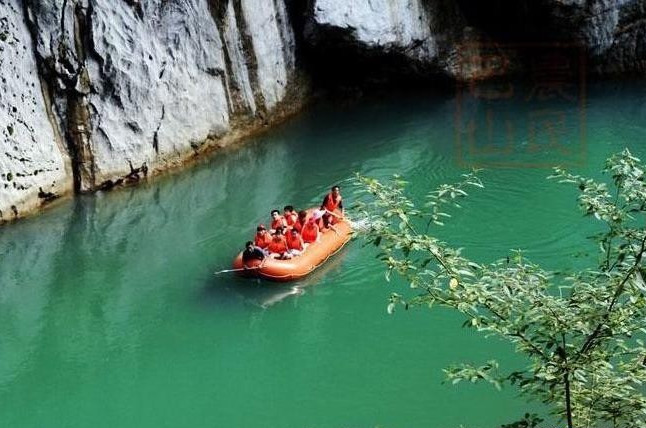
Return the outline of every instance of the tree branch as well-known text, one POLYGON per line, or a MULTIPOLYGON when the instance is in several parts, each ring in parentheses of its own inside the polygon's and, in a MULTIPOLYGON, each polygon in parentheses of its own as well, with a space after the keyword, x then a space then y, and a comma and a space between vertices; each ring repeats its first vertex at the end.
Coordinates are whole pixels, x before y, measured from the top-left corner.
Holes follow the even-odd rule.
POLYGON ((602 321, 598 324, 593 332, 587 338, 574 361, 578 361, 579 357, 591 349, 593 342, 599 335, 603 326, 608 320, 613 309, 616 303, 623 292, 625 285, 640 265, 644 252, 646 249, 646 233, 642 240, 640 249, 636 257, 636 261, 620 283, 616 291, 615 292, 602 321))

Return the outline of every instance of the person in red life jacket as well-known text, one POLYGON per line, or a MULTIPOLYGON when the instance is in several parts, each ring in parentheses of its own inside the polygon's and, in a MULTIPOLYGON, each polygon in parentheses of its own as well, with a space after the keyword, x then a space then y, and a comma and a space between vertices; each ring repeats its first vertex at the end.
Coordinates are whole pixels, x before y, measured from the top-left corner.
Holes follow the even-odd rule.
POLYGON ((296 222, 298 218, 298 216, 294 209, 294 207, 290 205, 288 205, 284 207, 284 218, 288 227, 293 227, 296 222))
POLYGON ((278 210, 272 210, 271 213, 272 222, 271 223, 270 231, 273 235, 278 228, 279 227, 286 228, 287 224, 283 216, 281 216, 278 210))
POLYGON ((271 241, 271 236, 263 224, 259 224, 257 228, 257 232, 254 239, 255 246, 256 246, 262 249, 266 249, 271 241))
POLYGON ((300 210, 298 214, 298 218, 296 222, 294 223, 293 228, 297 230, 300 234, 302 231, 302 227, 306 224, 308 215, 307 211, 303 210, 300 210))
POLYGON ((281 259, 285 259, 292 258, 288 251, 289 250, 285 236, 283 234, 283 227, 278 227, 275 232, 268 247, 268 250, 271 254, 273 258, 281 259))
POLYGON ((320 210, 324 210, 327 212, 323 217, 323 222, 326 227, 330 224, 334 224, 338 222, 338 220, 344 216, 344 210, 343 205, 342 198, 340 194, 340 188, 337 184, 331 188, 329 193, 325 196, 321 205, 320 210))
POLYGON ((306 243, 310 243, 314 242, 318 240, 319 232, 319 228, 314 217, 311 217, 303 227, 301 235, 304 242, 306 243))
POLYGON ((301 254, 305 248, 303 240, 299 232, 294 228, 293 228, 288 231, 286 236, 287 244, 289 251, 293 256, 297 256, 301 254))

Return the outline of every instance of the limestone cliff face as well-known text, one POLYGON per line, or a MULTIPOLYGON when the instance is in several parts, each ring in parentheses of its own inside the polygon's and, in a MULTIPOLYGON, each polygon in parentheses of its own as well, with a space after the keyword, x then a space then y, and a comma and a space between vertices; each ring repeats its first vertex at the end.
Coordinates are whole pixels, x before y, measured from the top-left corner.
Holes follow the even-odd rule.
POLYGON ((602 74, 637 73, 646 73, 646 0, 546 0, 548 6, 554 15, 553 26, 588 48, 591 61, 592 71, 602 74))
MULTIPOLYGON (((304 101, 302 75, 325 76, 334 84, 351 73, 360 82, 373 73, 382 73, 377 82, 410 81, 391 77, 406 74, 430 80, 439 74, 458 80, 500 75, 478 59, 492 58, 491 52, 480 52, 482 45, 495 50, 500 45, 541 41, 569 41, 582 46, 589 61, 588 70, 601 74, 646 72, 646 0, 321 0, 0 0, 0 222, 16 218, 63 194, 104 189, 177 165, 210 147, 224 145, 254 127, 263 126, 304 101)), ((509 53, 510 63, 503 73, 522 71, 523 51, 509 53)))
POLYGON ((125 181, 134 181, 156 170, 161 170, 180 162, 209 145, 221 145, 233 130, 281 113, 281 104, 295 89, 296 83, 294 35, 282 0, 0 0, 3 4, 0 12, 7 39, 0 42, 8 56, 3 53, 0 64, 3 76, 10 76, 1 93, 0 122, 3 126, 3 139, 0 143, 0 209, 5 220, 15 217, 39 203, 71 190, 86 191, 109 187, 125 181))
POLYGON ((646 0, 486 0, 475 2, 464 0, 311 0, 306 35, 308 42, 314 49, 314 56, 334 56, 340 46, 355 57, 368 58, 380 55, 396 60, 397 71, 422 74, 432 71, 457 79, 470 78, 472 70, 465 70, 457 66, 457 57, 469 49, 469 55, 476 58, 478 46, 515 45, 554 41, 576 44, 584 50, 589 61, 590 71, 602 74, 625 73, 643 73, 646 69, 646 0))
POLYGON ((0 0, 0 222, 15 217, 24 209, 31 209, 50 197, 54 193, 64 192, 70 185, 69 159, 62 140, 48 114, 49 106, 45 103, 37 70, 32 38, 25 23, 23 15, 23 7, 19 0, 0 0))
POLYGON ((310 30, 313 37, 321 36, 318 32, 323 31, 327 28, 344 30, 352 39, 368 48, 377 49, 385 51, 397 51, 413 60, 422 61, 433 61, 437 54, 437 40, 431 24, 431 13, 420 0, 404 0, 398 1, 382 0, 360 1, 318 0, 313 4, 312 17, 314 28, 310 30))

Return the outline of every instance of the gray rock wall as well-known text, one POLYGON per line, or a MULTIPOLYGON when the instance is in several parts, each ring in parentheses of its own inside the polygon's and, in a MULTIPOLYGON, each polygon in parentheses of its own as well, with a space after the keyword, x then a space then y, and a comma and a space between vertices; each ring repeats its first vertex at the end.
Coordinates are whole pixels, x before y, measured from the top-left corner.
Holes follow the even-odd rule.
POLYGON ((295 47, 294 38, 284 5, 281 1, 275 2, 271 0, 242 0, 242 10, 244 17, 245 27, 248 31, 256 61, 256 71, 258 82, 260 99, 262 98, 267 109, 271 109, 284 97, 290 72, 294 67, 294 51, 295 47))
MULTIPOLYGON (((477 70, 464 70, 456 65, 456 57, 468 50, 477 50, 477 45, 520 45, 535 42, 563 41, 580 45, 585 51, 589 61, 590 71, 602 74, 627 73, 643 73, 646 69, 646 0, 484 0, 476 2, 443 0, 311 0, 306 36, 309 44, 319 53, 325 54, 335 50, 327 42, 333 38, 338 47, 354 50, 357 56, 373 57, 379 54, 398 57, 397 67, 421 74, 435 71, 457 79, 470 78, 477 70), (408 57, 408 64, 400 60, 408 57), (455 50, 462 45, 462 52, 455 50)), ((477 52, 468 52, 472 56, 477 57, 477 52)))
POLYGON ((87 96, 89 113, 90 143, 94 163, 93 176, 84 187, 90 189, 116 176, 125 176, 134 168, 145 166, 157 167, 180 157, 210 136, 220 136, 228 130, 229 118, 228 102, 224 86, 225 69, 220 35, 204 0, 190 0, 183 2, 142 2, 140 10, 121 1, 117 7, 113 0, 95 0, 93 7, 87 11, 92 39, 89 47, 92 51, 86 61, 91 90, 87 96))
POLYGON ((250 75, 242 42, 242 37, 238 28, 238 21, 234 7, 233 2, 229 2, 227 6, 223 23, 223 39, 227 49, 228 57, 230 64, 230 71, 227 86, 229 91, 231 104, 230 109, 234 111, 248 111, 255 115, 257 108, 254 93, 252 88, 250 75))
POLYGON ((210 146, 223 145, 242 132, 262 125, 303 101, 296 52, 310 52, 305 62, 315 59, 323 44, 327 53, 308 72, 336 72, 331 81, 352 71, 357 77, 386 65, 388 72, 406 70, 425 76, 440 72, 458 80, 498 75, 477 61, 464 64, 460 57, 483 58, 478 46, 548 37, 576 41, 586 49, 591 70, 600 73, 646 72, 646 0, 484 0, 477 2, 450 0, 304 0, 203 0, 0 0, 0 222, 15 218, 65 193, 109 188, 179 164, 210 146), (295 36, 289 12, 297 11, 299 34, 295 36))
POLYGON ((50 199, 74 188, 80 191, 90 191, 141 178, 149 173, 176 165, 203 149, 204 144, 218 144, 241 123, 251 126, 281 113, 281 103, 295 84, 295 49, 293 32, 282 0, 1 0, 0 23, 10 36, 0 44, 4 51, 0 61, 0 72, 11 79, 2 83, 0 118, 2 137, 0 141, 0 209, 5 220, 15 217, 40 204, 39 189, 50 199), (21 74, 14 71, 18 60, 22 69, 21 74))
POLYGON ((24 19, 24 10, 20 0, 0 0, 0 222, 16 217, 24 210, 31 209, 50 197, 52 193, 60 194, 71 190, 71 179, 67 154, 48 114, 48 106, 43 95, 37 70, 32 38, 24 19))
POLYGON ((436 35, 431 25, 431 17, 421 0, 400 0, 396 1, 384 0, 315 0, 312 12, 312 21, 316 27, 328 27, 337 28, 352 35, 356 42, 364 45, 368 48, 389 51, 398 51, 414 60, 423 61, 433 61, 437 54, 436 41, 436 35))
POLYGON ((554 17, 554 26, 581 43, 588 48, 590 56, 590 64, 593 72, 601 74, 646 73, 646 0, 569 0, 565 1, 547 0, 554 17))

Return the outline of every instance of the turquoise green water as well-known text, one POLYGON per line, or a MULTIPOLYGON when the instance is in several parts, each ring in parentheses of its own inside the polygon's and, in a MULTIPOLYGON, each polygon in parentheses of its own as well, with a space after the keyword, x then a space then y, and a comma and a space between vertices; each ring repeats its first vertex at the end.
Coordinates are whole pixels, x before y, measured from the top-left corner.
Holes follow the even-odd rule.
POLYGON ((525 248, 531 258, 557 270, 581 263, 570 256, 589 249, 584 237, 595 228, 576 211, 575 190, 546 181, 549 163, 571 163, 575 170, 596 176, 605 156, 626 146, 646 156, 646 84, 606 85, 589 87, 584 104, 561 99, 540 103, 524 99, 491 102, 473 96, 401 95, 346 104, 324 103, 250 143, 206 161, 191 169, 138 187, 70 200, 37 217, 0 228, 0 427, 494 427, 518 417, 530 408, 509 389, 499 393, 485 386, 442 384, 442 367, 457 361, 481 362, 494 357, 512 366, 520 363, 507 346, 461 328, 461 320, 449 312, 418 310, 386 315, 387 296, 399 285, 384 283, 383 270, 370 250, 355 241, 311 277, 286 287, 211 273, 225 268, 259 221, 266 221, 269 209, 289 203, 302 207, 317 203, 331 184, 341 183, 350 201, 349 180, 355 171, 382 178, 398 172, 410 179, 412 193, 420 195, 440 183, 456 179, 470 164, 489 165, 482 175, 487 189, 476 191, 439 234, 477 260, 493 260, 513 248, 525 248))

